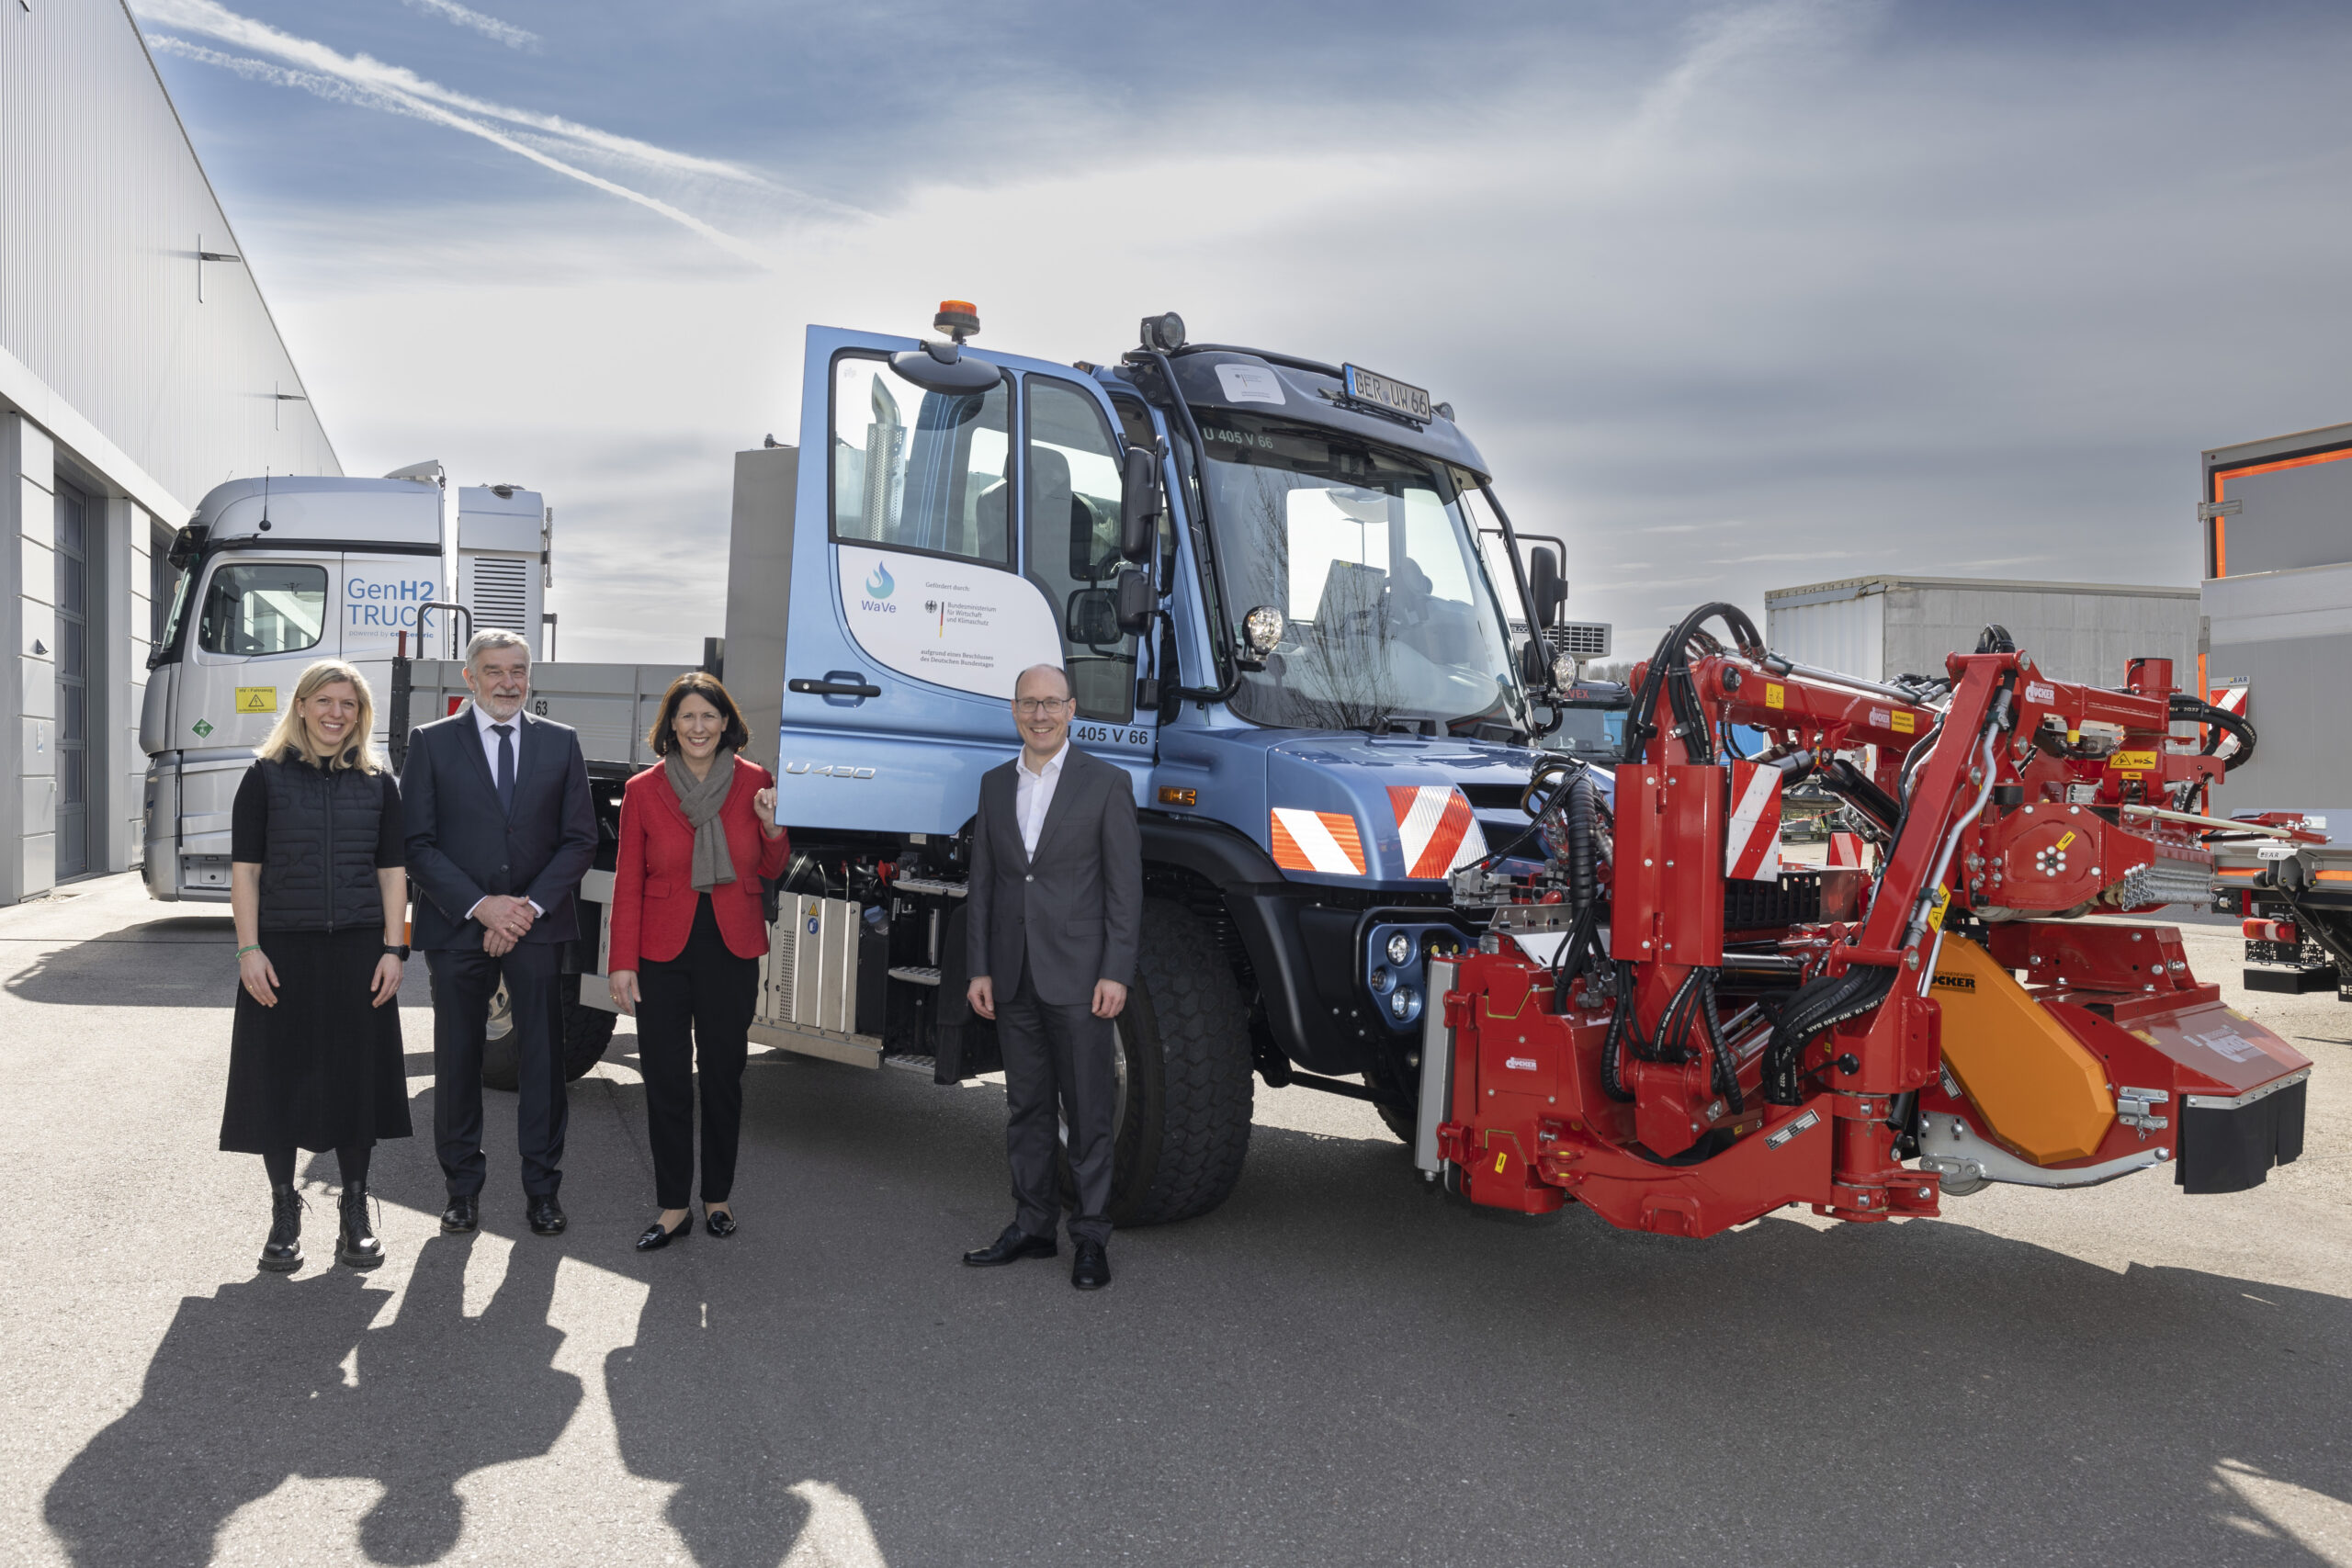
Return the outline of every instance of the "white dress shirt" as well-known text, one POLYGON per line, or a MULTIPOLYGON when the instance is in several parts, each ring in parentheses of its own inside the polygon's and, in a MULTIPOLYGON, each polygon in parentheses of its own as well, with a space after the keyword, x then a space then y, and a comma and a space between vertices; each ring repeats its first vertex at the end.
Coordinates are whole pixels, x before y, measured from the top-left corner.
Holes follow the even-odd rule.
MULTIPOLYGON (((492 718, 477 702, 469 703, 494 789, 499 771, 500 737, 492 732, 492 726, 503 723, 509 729, 508 742, 511 747, 516 780, 520 777, 520 739, 523 722, 520 710, 511 718, 503 721, 492 718)), ((536 916, 544 916, 545 911, 536 901, 527 899, 536 916)), ((470 919, 480 906, 480 901, 466 913, 470 919)))
POLYGON ((1025 747, 1016 763, 1016 814, 1026 852, 1033 858, 1070 747, 1066 738, 1061 749, 1035 773, 1029 769, 1025 747))

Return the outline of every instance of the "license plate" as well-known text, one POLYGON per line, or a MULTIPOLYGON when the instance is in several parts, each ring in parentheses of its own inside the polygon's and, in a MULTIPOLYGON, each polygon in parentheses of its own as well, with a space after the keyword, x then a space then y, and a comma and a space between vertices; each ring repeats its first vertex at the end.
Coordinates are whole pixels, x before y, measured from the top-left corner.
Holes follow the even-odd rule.
POLYGON ((1345 394, 1350 400, 1380 408, 1424 423, 1433 420, 1433 410, 1429 393, 1424 389, 1365 370, 1351 364, 1342 367, 1345 394))

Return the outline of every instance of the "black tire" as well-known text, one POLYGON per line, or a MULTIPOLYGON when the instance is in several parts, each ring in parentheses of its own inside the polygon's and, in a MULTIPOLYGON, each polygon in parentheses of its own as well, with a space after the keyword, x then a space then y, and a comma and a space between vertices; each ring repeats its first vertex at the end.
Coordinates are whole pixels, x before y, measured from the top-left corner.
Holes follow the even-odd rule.
MULTIPOLYGON (((559 976, 564 1075, 567 1081, 577 1080, 600 1060, 615 1032, 616 1015, 580 1004, 581 976, 559 976)), ((481 1080, 483 1087, 513 1093, 520 1084, 515 1034, 509 1021, 504 1028, 485 1039, 481 1080)), ((492 1002, 492 1029, 499 1029, 505 995, 503 986, 492 1002)))
POLYGON ((1120 1228, 1176 1222, 1211 1212, 1229 1195, 1242 1172, 1250 1134, 1253 1090, 1248 1013, 1228 964, 1206 924, 1173 902, 1146 900, 1137 974, 1115 1033, 1124 1068, 1110 1218, 1120 1228))
POLYGON ((1412 1145, 1417 1141, 1418 1132, 1414 1112, 1398 1109, 1388 1104, 1375 1102, 1375 1108, 1381 1121, 1395 1136, 1407 1145, 1412 1145))

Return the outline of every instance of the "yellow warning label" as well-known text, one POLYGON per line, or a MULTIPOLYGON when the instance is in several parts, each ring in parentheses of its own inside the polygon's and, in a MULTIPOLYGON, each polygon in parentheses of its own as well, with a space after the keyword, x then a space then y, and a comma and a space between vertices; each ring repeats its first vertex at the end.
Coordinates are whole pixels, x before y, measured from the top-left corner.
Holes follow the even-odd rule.
POLYGON ((1785 688, 1781 684, 1767 682, 1765 688, 1765 704, 1768 708, 1781 709, 1785 708, 1785 688))
POLYGON ((1930 928, 1939 931, 1951 901, 1951 894, 1949 886, 1939 886, 1936 889, 1931 904, 1928 919, 1930 928))
POLYGON ((2109 765, 2109 769, 2148 771, 2158 767, 2158 754, 2153 750, 2120 750, 2111 756, 2109 765))
POLYGON ((1505 1170, 1509 1156, 1507 1151, 1498 1151, 1494 1170, 1497 1175, 1502 1174, 1505 1170))
POLYGON ((234 710, 240 714, 267 714, 277 712, 277 689, 273 686, 240 687, 235 690, 234 710))
POLYGON ((1909 711, 1896 711, 1892 714, 1892 728, 1895 732, 1906 734, 1915 733, 1916 716, 1909 711))
POLYGON ((2075 840, 2077 835, 2075 831, 2070 830, 2064 835, 2055 847, 2061 852, 2066 850, 2075 840))

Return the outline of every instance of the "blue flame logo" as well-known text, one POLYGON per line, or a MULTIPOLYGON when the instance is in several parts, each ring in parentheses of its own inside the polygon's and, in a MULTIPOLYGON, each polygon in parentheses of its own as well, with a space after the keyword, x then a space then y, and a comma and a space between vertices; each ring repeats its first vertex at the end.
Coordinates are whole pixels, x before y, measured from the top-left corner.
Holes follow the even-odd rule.
POLYGON ((885 564, 877 562, 874 571, 865 581, 865 587, 867 593, 875 599, 886 599, 894 592, 895 582, 885 564))

